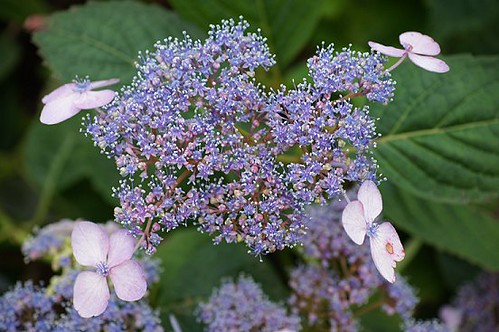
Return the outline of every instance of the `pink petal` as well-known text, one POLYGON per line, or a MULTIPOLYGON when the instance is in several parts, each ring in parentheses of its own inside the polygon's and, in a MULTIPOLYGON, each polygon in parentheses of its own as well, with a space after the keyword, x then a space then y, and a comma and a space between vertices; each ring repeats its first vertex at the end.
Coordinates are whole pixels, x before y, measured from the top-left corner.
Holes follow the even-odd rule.
POLYGON ((92 82, 91 81, 89 90, 97 89, 98 88, 107 86, 119 83, 121 81, 118 79, 107 79, 109 80, 104 80, 92 82))
POLYGON ((372 49, 386 55, 393 57, 401 57, 407 52, 403 49, 401 49, 389 46, 386 46, 375 42, 369 41, 368 44, 372 49))
POLYGON ((140 299, 144 296, 147 289, 147 285, 144 272, 142 266, 134 260, 128 260, 114 267, 110 270, 110 276, 114 286, 117 296, 124 301, 135 301, 140 299))
POLYGON ((72 117, 82 110, 74 105, 75 97, 78 95, 73 93, 69 95, 54 99, 46 104, 43 108, 40 117, 40 121, 45 124, 50 125, 62 122, 72 117))
POLYGON ((135 240, 133 236, 125 229, 121 229, 111 234, 110 239, 108 258, 107 262, 109 267, 111 268, 118 265, 127 260, 130 260, 134 252, 135 244, 135 240))
POLYGON ((79 97, 75 98, 74 105, 82 109, 90 109, 100 107, 107 104, 113 100, 115 96, 115 92, 111 90, 104 90, 100 91, 87 91, 77 94, 79 97))
POLYGON ((95 266, 100 262, 106 262, 107 255, 109 248, 109 238, 103 227, 95 223, 84 221, 76 223, 71 236, 72 247, 73 249, 73 254, 78 263, 84 266, 95 266))
POLYGON ((382 210, 382 197, 380 192, 376 185, 373 181, 367 180, 362 183, 362 184, 358 192, 358 200, 363 204, 366 221, 370 223, 375 220, 376 217, 379 216, 382 210))
POLYGON ((426 55, 438 55, 440 52, 440 47, 438 43, 434 41, 434 39, 428 36, 418 32, 404 32, 399 37, 400 42, 405 48, 409 45, 412 47, 411 52, 426 55))
POLYGON ((392 253, 389 252, 389 248, 386 248, 391 257, 397 262, 399 262, 403 260, 405 256, 405 252, 400 240, 400 239, 396 230, 390 222, 384 222, 378 226, 377 230, 376 235, 385 242, 385 247, 390 243, 392 253))
POLYGON ((81 317, 87 318, 100 315, 104 312, 107 306, 110 296, 109 288, 106 279, 95 272, 85 271, 79 273, 74 284, 73 301, 74 307, 81 317))
POLYGON ((386 222, 378 226, 376 234, 370 238, 371 254, 376 267, 382 276, 391 283, 395 282, 395 273, 394 269, 397 261, 401 261, 405 255, 403 248, 397 233, 393 226, 390 223, 386 222))
POLYGON ((63 85, 53 91, 47 95, 42 98, 42 103, 46 104, 57 99, 61 98, 66 97, 76 92, 74 90, 76 86, 74 83, 69 83, 64 85, 63 85))
POLYGON ((439 59, 433 57, 414 54, 410 52, 408 56, 413 63, 427 70, 432 72, 443 73, 449 71, 449 68, 447 64, 443 61, 439 59))
POLYGON ((347 234, 356 244, 360 245, 363 243, 367 230, 367 224, 364 217, 364 209, 362 203, 358 201, 353 201, 348 203, 344 210, 342 214, 342 223, 345 230, 347 234))

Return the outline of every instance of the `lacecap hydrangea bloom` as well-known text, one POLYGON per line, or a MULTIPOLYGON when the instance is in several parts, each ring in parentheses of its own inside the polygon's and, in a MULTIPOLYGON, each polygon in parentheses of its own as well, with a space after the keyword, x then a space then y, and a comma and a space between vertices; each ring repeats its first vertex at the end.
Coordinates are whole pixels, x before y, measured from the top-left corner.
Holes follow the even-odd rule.
POLYGON ((151 254, 162 239, 160 231, 169 231, 192 220, 200 231, 214 235, 215 242, 245 242, 253 254, 263 254, 296 245, 305 231, 303 216, 304 208, 313 203, 322 203, 343 193, 343 182, 350 181, 375 180, 377 167, 371 153, 377 133, 368 106, 359 107, 352 105, 351 98, 365 95, 370 102, 388 103, 393 95, 394 82, 383 66, 385 58, 378 54, 356 52, 346 48, 338 52, 331 46, 322 46, 308 62, 311 81, 303 81, 291 89, 283 87, 275 91, 269 91, 255 81, 255 72, 260 69, 267 70, 276 63, 261 33, 247 33, 248 22, 228 20, 212 27, 205 41, 193 40, 186 34, 182 40, 170 38, 156 44, 155 51, 143 55, 138 66, 139 71, 132 84, 122 89, 120 94, 95 117, 87 117, 86 132, 108 157, 114 159, 123 178, 114 192, 120 201, 120 207, 115 209, 116 220, 144 239, 144 248, 151 254))

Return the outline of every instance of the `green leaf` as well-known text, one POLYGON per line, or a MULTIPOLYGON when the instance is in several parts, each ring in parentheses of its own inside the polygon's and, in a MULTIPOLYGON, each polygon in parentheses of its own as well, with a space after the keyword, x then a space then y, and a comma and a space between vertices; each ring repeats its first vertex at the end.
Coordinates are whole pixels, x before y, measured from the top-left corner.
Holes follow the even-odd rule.
POLYGON ((175 314, 183 329, 187 331, 199 330, 199 325, 195 324, 194 311, 200 301, 206 301, 215 287, 219 287, 223 278, 228 277, 237 277, 241 273, 252 276, 257 283, 261 284, 264 291, 274 300, 284 298, 286 291, 278 276, 269 263, 270 258, 265 256, 262 263, 258 257, 249 255, 245 246, 237 244, 226 244, 214 245, 208 235, 200 233, 193 229, 178 229, 168 235, 165 243, 160 246, 156 255, 161 258, 164 269, 160 279, 161 286, 157 306, 161 308, 162 322, 167 322, 168 314, 175 314))
POLYGON ((29 130, 24 151, 27 175, 40 187, 52 186, 51 192, 59 192, 87 177, 108 202, 115 204, 117 202, 111 197, 113 185, 117 187, 119 176, 113 162, 100 154, 98 149, 94 147, 90 138, 86 138, 80 131, 81 120, 78 116, 60 124, 48 126, 35 121, 29 130))
POLYGON ((277 67, 286 68, 303 48, 314 32, 322 16, 323 0, 316 1, 312 4, 307 0, 243 0, 239 1, 225 0, 206 1, 202 0, 185 1, 181 0, 172 0, 171 4, 181 15, 196 23, 203 29, 207 29, 209 24, 217 24, 223 19, 232 18, 239 21, 239 16, 243 16, 251 25, 253 29, 261 28, 264 36, 268 38, 268 42, 272 51, 276 53, 277 67))
POLYGON ((375 155, 379 163, 381 172, 389 178, 392 183, 423 198, 437 201, 458 203, 487 201, 499 196, 499 96, 497 92, 499 88, 499 57, 475 57, 464 55, 446 59, 451 69, 449 73, 439 74, 427 72, 409 63, 405 64, 395 72, 394 76, 398 83, 395 99, 388 107, 378 106, 373 108, 373 114, 381 119, 378 122, 378 130, 383 136, 379 139, 375 155))
POLYGON ((107 2, 92 2, 82 6, 75 7, 68 11, 55 14, 51 16, 46 29, 34 34, 34 42, 39 46, 41 55, 58 78, 63 81, 71 81, 77 75, 82 76, 89 75, 92 80, 106 79, 116 77, 125 83, 130 82, 136 71, 135 67, 138 51, 152 50, 155 42, 170 36, 181 37, 184 30, 189 31, 190 35, 198 36, 199 32, 195 27, 180 19, 177 15, 158 6, 126 1, 111 1, 107 2))
POLYGON ((385 214, 400 228, 416 237, 421 239, 441 250, 449 252, 481 267, 490 270, 499 271, 499 222, 486 215, 467 207, 463 206, 432 202, 418 198, 406 192, 397 189, 388 183, 384 183, 381 188, 385 205, 385 214))

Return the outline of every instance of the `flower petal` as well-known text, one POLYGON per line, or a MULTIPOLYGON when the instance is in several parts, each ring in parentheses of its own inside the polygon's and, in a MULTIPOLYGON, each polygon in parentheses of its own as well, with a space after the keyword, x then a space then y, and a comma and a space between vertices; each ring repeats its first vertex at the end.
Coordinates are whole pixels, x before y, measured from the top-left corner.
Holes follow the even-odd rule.
POLYGON ((115 79, 102 80, 100 81, 91 82, 89 90, 97 89, 98 88, 107 86, 119 83, 120 81, 120 80, 115 78, 115 79))
POLYGON ((86 221, 82 221, 76 223, 71 236, 71 239, 73 254, 78 263, 85 266, 96 266, 97 263, 102 262, 106 262, 107 255, 109 248, 109 238, 103 227, 94 223, 86 221))
POLYGON ((114 286, 117 296, 124 301, 135 301, 140 299, 144 296, 147 289, 147 285, 144 272, 142 266, 137 262, 132 260, 128 260, 110 269, 110 276, 114 286))
POLYGON ((42 103, 46 104, 60 98, 63 98, 75 93, 76 84, 72 83, 68 83, 61 86, 42 98, 42 103))
POLYGON ((100 315, 104 312, 107 306, 110 296, 109 288, 107 284, 106 278, 94 272, 86 271, 82 271, 77 277, 74 284, 73 301, 74 307, 81 317, 87 318, 100 315))
POLYGON ((344 210, 342 214, 342 223, 345 230, 347 234, 356 244, 360 245, 363 243, 367 230, 367 224, 364 217, 364 209, 362 203, 359 201, 353 201, 348 203, 344 210))
POLYGON ((78 98, 75 98, 74 105, 82 109, 90 109, 99 107, 103 106, 107 104, 113 100, 115 96, 115 92, 112 90, 103 90, 101 91, 86 91, 78 94, 78 98))
POLYGON ((429 71, 434 72, 441 73, 448 72, 449 68, 447 64, 443 61, 439 59, 433 57, 414 54, 410 52, 408 56, 413 63, 429 71))
POLYGON ((44 106, 41 113, 40 117, 40 121, 45 124, 50 125, 62 122, 72 117, 82 110, 74 105, 75 97, 76 99, 78 94, 72 94, 53 99, 44 106))
POLYGON ((358 192, 358 200, 363 204, 366 221, 370 223, 375 220, 376 217, 379 216, 382 210, 382 197, 380 192, 376 185, 373 181, 367 180, 362 183, 362 184, 358 192))
POLYGON ((403 248, 395 228, 388 221, 378 226, 377 230, 375 235, 370 237, 371 254, 376 267, 382 276, 391 283, 395 282, 395 273, 394 269, 397 261, 401 261, 405 255, 403 248))
POLYGON ((405 32, 400 35, 399 38, 400 43, 406 48, 408 44, 412 47, 411 52, 426 55, 432 55, 434 56, 440 54, 440 47, 438 43, 432 38, 428 36, 418 32, 405 32))
POLYGON ((401 57, 407 52, 403 49, 401 49, 389 46, 386 46, 375 42, 369 41, 368 44, 372 49, 386 55, 393 57, 401 57))
POLYGON ((110 239, 109 251, 107 260, 109 268, 111 268, 120 264, 126 260, 130 260, 133 254, 135 246, 135 241, 134 237, 130 234, 128 230, 124 229, 121 229, 111 234, 110 239))

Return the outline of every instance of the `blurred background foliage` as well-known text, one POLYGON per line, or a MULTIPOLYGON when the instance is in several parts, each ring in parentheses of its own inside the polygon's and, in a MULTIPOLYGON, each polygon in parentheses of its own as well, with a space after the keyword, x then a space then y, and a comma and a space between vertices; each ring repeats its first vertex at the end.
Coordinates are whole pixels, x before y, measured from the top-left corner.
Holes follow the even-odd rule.
MULTIPOLYGON (((4 291, 17 280, 48 280, 50 268, 41 263, 24 265, 19 245, 33 229, 63 218, 81 218, 101 222, 111 219, 117 202, 111 195, 118 178, 112 162, 103 157, 79 131, 81 120, 77 117, 57 126, 42 126, 38 120, 43 95, 58 85, 88 74, 93 80, 119 77, 124 84, 131 81, 138 52, 153 48, 154 41, 170 36, 181 36, 184 30, 196 38, 203 38, 209 26, 225 18, 244 16, 251 24, 251 29, 261 28, 276 56, 277 65, 267 73, 257 72, 260 81, 273 88, 306 77, 306 61, 322 42, 367 51, 367 41, 372 40, 398 47, 398 34, 405 31, 420 31, 436 38, 452 70, 448 75, 427 74, 406 62, 394 76, 399 82, 394 103, 373 110, 380 119, 378 129, 384 135, 377 153, 382 173, 389 178, 382 188, 385 199, 385 214, 401 229, 408 253, 402 272, 417 289, 422 300, 417 313, 420 318, 434 317, 438 307, 449 299, 456 287, 480 269, 499 271, 499 183, 499 101, 498 97, 499 49, 499 2, 492 0, 421 0, 417 1, 369 0, 240 0, 75 1, 65 0, 1 0, 0 5, 0 170, 0 252, 0 292, 4 291), (425 132, 424 137, 413 137, 416 132, 425 132)), ((163 260, 165 273, 154 299, 164 314, 188 315, 198 298, 207 297, 223 276, 236 275, 244 271, 261 283, 272 299, 282 299, 286 291, 286 266, 295 259, 293 252, 288 251, 264 257, 262 263, 245 253, 245 249, 234 245, 213 247, 207 237, 186 229, 172 232, 158 254, 163 260)), ((370 320, 381 326, 375 314, 370 320)), ((187 317, 182 324, 190 324, 187 317)))

